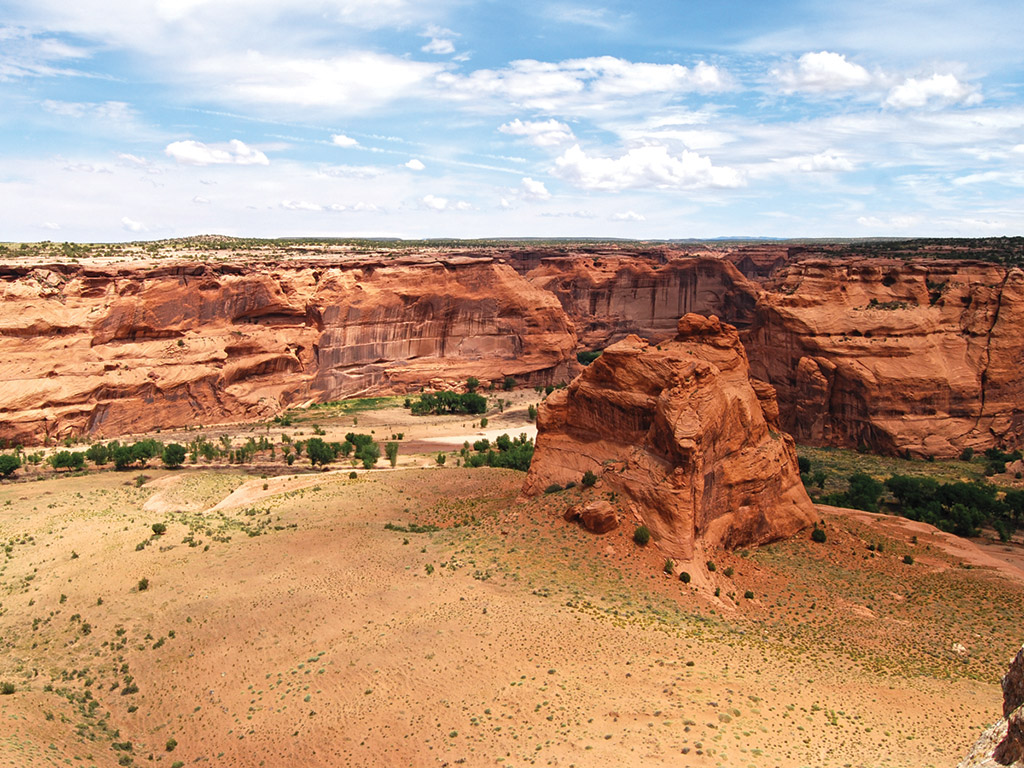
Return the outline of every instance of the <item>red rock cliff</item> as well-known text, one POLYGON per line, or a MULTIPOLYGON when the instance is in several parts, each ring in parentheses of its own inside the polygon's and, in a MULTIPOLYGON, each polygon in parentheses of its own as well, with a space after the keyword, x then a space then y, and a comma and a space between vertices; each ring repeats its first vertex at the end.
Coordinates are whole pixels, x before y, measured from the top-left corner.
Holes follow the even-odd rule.
POLYGON ((812 522, 815 513, 798 475, 794 441, 778 429, 774 392, 767 385, 751 382, 747 360, 736 329, 715 319, 690 314, 679 320, 676 338, 657 347, 633 335, 612 346, 565 389, 551 394, 539 410, 536 452, 523 491, 528 495, 540 494, 549 484, 578 481, 587 469, 600 475, 604 486, 630 500, 634 512, 652 531, 655 541, 670 555, 689 561, 702 546, 734 548, 789 536, 812 522))
POLYGON ((754 375, 771 383, 778 392, 783 426, 800 442, 844 446, 866 445, 886 452, 949 457, 969 446, 979 449, 1000 444, 1019 445, 1024 436, 1024 271, 981 262, 903 261, 877 259, 845 261, 810 260, 786 266, 758 304, 755 322, 744 337, 754 375))
POLYGON ((290 403, 374 393, 403 392, 433 381, 457 383, 472 375, 484 381, 511 375, 530 383, 553 383, 568 378, 575 365, 576 336, 558 301, 493 259, 355 259, 345 263, 297 263, 229 265, 178 264, 164 267, 8 267, 0 273, 0 439, 27 445, 72 434, 110 436, 153 428, 266 417, 290 403))

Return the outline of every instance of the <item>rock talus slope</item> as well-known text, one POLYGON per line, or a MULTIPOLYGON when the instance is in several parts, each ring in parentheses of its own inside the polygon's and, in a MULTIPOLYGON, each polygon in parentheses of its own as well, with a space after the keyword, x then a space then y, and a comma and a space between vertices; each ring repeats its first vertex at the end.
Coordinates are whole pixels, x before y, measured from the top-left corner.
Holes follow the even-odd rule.
POLYGON ((181 264, 147 268, 62 265, 5 268, 0 275, 0 439, 25 445, 72 435, 110 436, 162 427, 268 417, 289 404, 373 393, 401 393, 425 385, 445 386, 475 376, 484 382, 512 375, 527 383, 552 383, 569 378, 575 366, 576 338, 571 324, 555 297, 533 287, 511 268, 492 259, 362 260, 341 264, 305 263, 229 265, 181 264))
POLYGON ((754 322, 743 335, 754 376, 771 383, 778 391, 783 427, 802 443, 855 447, 862 444, 880 451, 949 458, 969 446, 978 450, 995 445, 1018 445, 1024 438, 1024 280, 1022 270, 979 262, 864 260, 844 261, 806 260, 784 267, 758 301, 754 322))
POLYGON ((799 477, 793 439, 777 428, 778 411, 772 388, 749 379, 748 363, 736 329, 715 319, 689 313, 679 320, 675 339, 655 346, 633 335, 613 345, 566 388, 551 394, 539 410, 537 447, 523 493, 535 496, 551 484, 578 481, 587 469, 599 474, 604 487, 624 496, 634 515, 649 527, 657 544, 674 557, 690 561, 701 546, 731 548, 761 543, 792 535, 815 520, 813 508, 799 477))
POLYGON ((985 732, 974 746, 968 756, 959 764, 958 768, 1021 768, 1024 764, 1024 647, 1022 647, 1011 664, 1002 681, 1002 687, 1004 695, 1003 708, 1003 718, 985 732))

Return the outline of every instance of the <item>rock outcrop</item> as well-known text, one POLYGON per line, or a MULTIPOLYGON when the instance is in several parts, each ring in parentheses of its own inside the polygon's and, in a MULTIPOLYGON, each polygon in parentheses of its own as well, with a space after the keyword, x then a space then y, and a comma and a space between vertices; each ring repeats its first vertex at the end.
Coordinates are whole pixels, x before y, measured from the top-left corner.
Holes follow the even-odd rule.
POLYGON ((569 379, 575 367, 576 337, 558 301, 494 259, 362 259, 348 261, 98 267, 69 264, 34 267, 8 267, 0 270, 0 440, 28 445, 72 435, 111 436, 156 428, 270 417, 289 404, 369 394, 408 392, 432 381, 443 387, 475 376, 483 382, 513 376, 524 383, 547 384, 569 379))
POLYGON ((1021 768, 1024 764, 1024 646, 1015 657, 1002 681, 1002 689, 1004 694, 1003 709, 1003 718, 984 733, 958 768, 1021 768))
POLYGON ((714 319, 689 313, 678 321, 676 338, 657 346, 633 335, 611 346, 564 390, 553 392, 540 407, 535 455, 523 491, 535 496, 551 484, 578 481, 587 469, 600 476, 602 487, 621 495, 636 517, 650 528, 655 542, 672 557, 690 561, 702 546, 734 548, 784 538, 811 524, 815 513, 799 477, 793 439, 779 430, 773 389, 750 380, 747 359, 735 328, 714 319))
POLYGON ((754 376, 770 382, 778 392, 783 427, 802 443, 853 447, 864 445, 881 452, 941 457, 957 456, 966 446, 978 450, 1000 444, 1017 445, 1024 439, 1024 303, 1024 271, 981 262, 872 260, 806 260, 784 267, 760 298, 754 323, 743 336, 754 376))
POLYGON ((572 506, 564 513, 564 519, 568 522, 578 522, 584 528, 594 533, 599 534, 610 532, 618 527, 619 521, 614 506, 608 500, 591 500, 584 503, 572 506))

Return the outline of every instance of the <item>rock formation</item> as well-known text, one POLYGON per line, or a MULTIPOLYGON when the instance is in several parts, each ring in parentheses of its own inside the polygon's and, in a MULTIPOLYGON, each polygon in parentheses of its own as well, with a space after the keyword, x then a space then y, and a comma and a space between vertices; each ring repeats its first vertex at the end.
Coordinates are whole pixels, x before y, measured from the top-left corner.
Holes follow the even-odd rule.
POLYGON ((1009 766, 1016 768, 1024 767, 1024 646, 1015 657, 1002 681, 1002 689, 1004 694, 1003 709, 1003 718, 984 733, 958 768, 1005 768, 1009 766))
POLYGON ((766 542, 793 534, 813 522, 815 512, 799 478, 793 439, 779 430, 777 408, 772 387, 750 380, 747 359, 735 328, 714 319, 689 313, 679 320, 675 339, 656 346, 632 335, 613 345, 566 388, 550 395, 540 409, 535 454, 523 493, 535 496, 551 484, 578 481, 587 469, 601 476, 601 490, 612 490, 626 499, 637 518, 648 526, 657 545, 676 558, 690 561, 701 546, 732 548, 766 542))
POLYGON ((69 435, 111 436, 162 427, 269 417, 289 404, 374 393, 403 393, 433 382, 442 387, 475 376, 483 382, 513 376, 525 383, 544 384, 566 380, 575 367, 576 337, 558 301, 494 259, 363 259, 332 263, 310 262, 108 267, 69 265, 10 267, 0 270, 0 361, 0 440, 28 445, 69 435))
POLYGON ((985 262, 861 260, 806 260, 784 267, 758 302, 754 323, 743 336, 754 376, 770 382, 778 392, 783 425, 800 443, 854 447, 862 444, 879 451, 920 456, 950 457, 969 446, 977 450, 999 444, 1018 445, 1024 437, 1024 333, 1024 272, 985 262))
POLYGON ((740 328, 751 324, 759 292, 756 286, 746 280, 730 262, 717 258, 672 258, 660 261, 610 254, 588 257, 580 255, 546 258, 526 276, 536 286, 555 295, 575 325, 581 346, 588 350, 601 349, 633 333, 654 342, 674 337, 679 318, 688 313, 715 315, 740 328))

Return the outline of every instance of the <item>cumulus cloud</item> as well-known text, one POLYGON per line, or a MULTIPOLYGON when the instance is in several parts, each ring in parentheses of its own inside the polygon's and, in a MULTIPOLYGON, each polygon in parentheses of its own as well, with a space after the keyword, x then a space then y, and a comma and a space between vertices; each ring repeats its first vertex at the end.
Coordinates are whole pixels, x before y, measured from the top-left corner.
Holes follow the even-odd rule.
POLYGON ((194 196, 192 202, 199 205, 206 205, 211 203, 210 199, 200 196, 194 196))
POLYGON ((549 199, 551 196, 544 183, 525 176, 521 182, 521 187, 523 196, 530 199, 534 199, 538 200, 549 199))
POLYGON ((901 215, 895 215, 886 217, 868 216, 864 216, 858 217, 856 221, 861 226, 874 229, 893 230, 901 230, 917 226, 923 221, 919 216, 901 215))
POLYGON ((641 222, 646 221, 646 217, 631 210, 614 214, 611 218, 616 221, 637 222, 641 222))
POLYGON ((855 63, 847 61, 845 55, 827 51, 804 53, 794 65, 772 69, 771 74, 783 87, 787 91, 809 91, 822 93, 826 92, 851 90, 872 85, 875 79, 865 68, 855 63))
POLYGON ((121 224, 123 229, 129 232, 138 233, 146 231, 146 227, 142 222, 134 220, 126 216, 121 219, 121 224))
POLYGON ((555 161, 555 173, 562 178, 584 189, 613 191, 648 188, 687 188, 710 187, 729 188, 742 186, 745 181, 736 169, 714 166, 710 159, 687 150, 678 155, 673 156, 665 146, 656 145, 633 148, 618 158, 593 157, 586 154, 577 143, 555 161))
POLYGON ((414 171, 421 171, 425 169, 425 165, 419 159, 413 158, 404 164, 404 167, 414 171))
POLYGON ((675 64, 638 63, 610 56, 604 56, 553 62, 519 60, 502 69, 481 69, 466 75, 448 72, 439 74, 436 79, 447 97, 469 101, 494 98, 531 108, 552 110, 583 106, 604 109, 610 100, 658 95, 666 97, 685 92, 711 92, 724 90, 729 87, 729 78, 715 66, 701 62, 692 67, 675 64))
POLYGON ((804 172, 853 171, 855 167, 854 163, 848 158, 841 154, 833 151, 825 151, 812 156, 795 158, 797 169, 804 172))
POLYGON ((499 126, 498 130, 503 133, 515 136, 525 137, 533 144, 540 147, 556 146, 574 140, 575 136, 568 125, 553 119, 542 121, 523 121, 518 118, 510 122, 499 126))
POLYGON ((936 74, 924 79, 907 78, 903 83, 892 88, 885 100, 885 105, 898 109, 917 108, 933 106, 944 106, 956 103, 963 103, 969 105, 980 103, 982 99, 974 87, 960 81, 952 74, 936 74))
POLYGON ((350 148, 359 146, 359 142, 355 139, 343 134, 335 134, 331 136, 332 144, 339 147, 346 148, 350 148))
POLYGON ((447 198, 442 197, 431 194, 428 194, 421 199, 421 203, 426 207, 432 210, 441 211, 447 208, 449 202, 447 198))
POLYGON ((429 42, 420 48, 423 52, 432 54, 443 55, 454 53, 455 49, 452 38, 459 36, 452 31, 435 25, 430 25, 420 36, 430 38, 429 42))
POLYGON ((192 140, 177 141, 170 144, 165 148, 165 154, 182 164, 202 166, 217 164, 254 165, 269 165, 269 160, 263 152, 253 149, 241 141, 236 139, 225 144, 207 144, 192 140))

